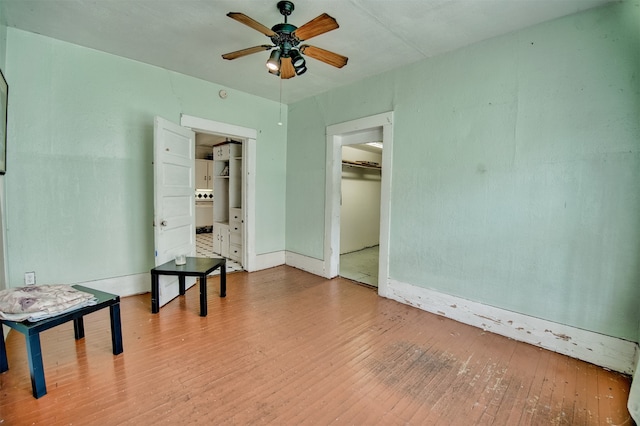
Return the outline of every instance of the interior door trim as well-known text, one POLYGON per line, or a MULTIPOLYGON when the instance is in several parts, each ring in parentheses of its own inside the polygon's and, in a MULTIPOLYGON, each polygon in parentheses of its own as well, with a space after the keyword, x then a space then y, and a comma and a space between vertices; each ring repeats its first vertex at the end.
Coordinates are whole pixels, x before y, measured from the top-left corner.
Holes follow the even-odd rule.
POLYGON ((383 138, 381 194, 380 211, 380 244, 378 278, 378 294, 384 297, 388 297, 389 264, 390 208, 392 155, 393 149, 393 111, 383 113, 329 126, 326 129, 326 139, 327 143, 326 158, 325 228, 324 251, 324 272, 326 278, 332 278, 338 275, 339 271, 341 174, 342 168, 342 146, 352 144, 354 135, 369 134, 381 129, 383 138))

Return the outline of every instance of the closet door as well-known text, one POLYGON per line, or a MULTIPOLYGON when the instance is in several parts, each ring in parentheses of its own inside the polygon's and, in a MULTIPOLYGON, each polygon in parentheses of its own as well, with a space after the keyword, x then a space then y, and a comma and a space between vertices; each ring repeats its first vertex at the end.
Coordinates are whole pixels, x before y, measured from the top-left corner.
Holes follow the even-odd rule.
MULTIPOLYGON (((195 257, 195 160, 195 132, 156 116, 154 123, 154 226, 155 266, 161 265, 173 259, 179 254, 195 257)), ((169 276, 160 276, 159 297, 160 307, 178 295, 178 278, 169 276)), ((185 284, 187 288, 195 283, 195 278, 188 276, 185 284)))

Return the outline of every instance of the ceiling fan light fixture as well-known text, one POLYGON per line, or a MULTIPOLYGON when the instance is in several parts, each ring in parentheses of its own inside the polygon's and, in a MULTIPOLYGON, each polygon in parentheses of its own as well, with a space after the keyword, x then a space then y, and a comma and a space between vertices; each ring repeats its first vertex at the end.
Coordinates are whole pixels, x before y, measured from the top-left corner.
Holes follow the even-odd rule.
POLYGON ((305 65, 305 60, 297 49, 294 49, 290 51, 290 56, 292 61, 292 65, 296 68, 301 67, 305 65))
POLYGON ((280 49, 276 49, 272 51, 268 60, 266 63, 266 67, 268 68, 270 72, 274 71, 279 72, 280 66, 280 49))
POLYGON ((297 76, 298 75, 299 76, 303 74, 307 71, 307 67, 304 65, 302 65, 302 66, 294 68, 297 76))

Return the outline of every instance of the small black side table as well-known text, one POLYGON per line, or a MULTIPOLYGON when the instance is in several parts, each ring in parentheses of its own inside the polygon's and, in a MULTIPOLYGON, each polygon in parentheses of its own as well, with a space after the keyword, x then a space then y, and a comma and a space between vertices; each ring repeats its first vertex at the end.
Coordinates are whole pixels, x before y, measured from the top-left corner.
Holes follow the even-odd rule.
POLYGON ((192 276, 198 277, 200 282, 200 316, 207 316, 207 276, 216 269, 220 267, 220 297, 226 297, 226 258, 211 258, 187 257, 185 265, 176 265, 175 260, 172 260, 166 263, 151 269, 151 309, 154 314, 159 312, 159 275, 167 275, 178 276, 179 280, 179 295, 185 295, 185 276, 192 276))
MULTIPOLYGON (((1 325, 4 324, 25 335, 33 396, 38 399, 47 393, 44 372, 42 354, 39 333, 69 321, 74 320, 74 331, 76 340, 84 338, 84 327, 83 316, 109 306, 110 312, 112 347, 113 354, 117 355, 123 352, 120 310, 120 296, 77 285, 71 286, 78 290, 93 294, 97 300, 97 304, 80 308, 63 314, 35 322, 24 321, 18 322, 7 320, 0 320, 1 325)), ((0 325, 0 372, 4 372, 9 369, 6 350, 2 328, 0 325)))

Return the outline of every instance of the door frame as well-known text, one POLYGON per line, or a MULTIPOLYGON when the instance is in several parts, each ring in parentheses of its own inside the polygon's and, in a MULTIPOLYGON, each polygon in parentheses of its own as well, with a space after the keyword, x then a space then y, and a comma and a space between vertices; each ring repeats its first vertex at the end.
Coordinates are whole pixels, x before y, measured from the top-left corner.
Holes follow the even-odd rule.
POLYGON ((327 148, 326 153, 325 229, 324 244, 324 272, 326 278, 333 278, 339 274, 340 241, 340 219, 342 163, 342 146, 373 141, 372 137, 382 137, 383 144, 381 174, 380 231, 380 242, 378 276, 378 294, 387 298, 388 292, 389 266, 390 199, 391 190, 393 131, 393 111, 388 112, 333 125, 327 126, 326 131, 327 148))
POLYGON ((255 229, 256 159, 256 147, 257 131, 258 130, 183 114, 181 114, 181 126, 189 128, 197 133, 205 133, 225 136, 234 139, 241 139, 243 143, 242 162, 243 166, 242 175, 242 201, 243 205, 242 212, 244 228, 242 249, 243 253, 243 268, 250 273, 256 270, 255 229))

